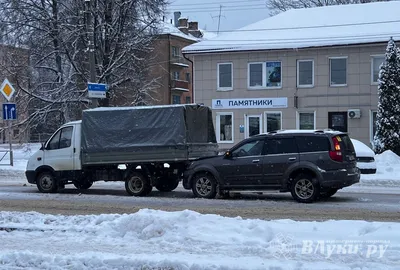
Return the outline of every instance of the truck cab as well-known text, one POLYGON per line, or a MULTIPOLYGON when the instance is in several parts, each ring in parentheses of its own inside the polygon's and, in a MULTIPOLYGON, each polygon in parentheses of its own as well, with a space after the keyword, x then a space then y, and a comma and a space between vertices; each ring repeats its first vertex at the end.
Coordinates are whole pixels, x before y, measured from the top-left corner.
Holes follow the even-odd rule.
POLYGON ((80 131, 81 133, 81 121, 73 121, 65 124, 55 131, 53 135, 47 140, 37 152, 32 155, 28 161, 26 171, 26 176, 29 183, 33 184, 37 184, 40 191, 45 192, 55 191, 57 187, 51 179, 52 178, 62 179, 74 175, 74 172, 81 170, 80 154, 81 140, 80 131))

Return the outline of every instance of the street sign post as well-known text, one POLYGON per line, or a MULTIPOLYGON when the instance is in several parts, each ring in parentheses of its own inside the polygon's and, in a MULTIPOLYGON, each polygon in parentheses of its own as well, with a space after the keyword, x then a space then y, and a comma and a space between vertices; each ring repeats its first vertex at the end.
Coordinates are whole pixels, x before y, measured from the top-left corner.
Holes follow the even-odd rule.
POLYGON ((16 104, 14 103, 4 103, 3 106, 3 119, 6 120, 15 120, 17 119, 17 115, 16 104))
POLYGON ((108 88, 106 84, 92 83, 88 83, 88 97, 91 98, 106 98, 106 94, 107 88, 108 88))
POLYGON ((7 100, 8 101, 10 101, 15 92, 15 90, 11 83, 7 80, 9 79, 5 79, 0 87, 0 90, 3 95, 7 100))
MULTIPOLYGON (((12 141, 12 126, 11 122, 7 120, 17 120, 17 114, 16 105, 15 103, 4 103, 3 106, 3 119, 8 121, 8 135, 9 139, 10 155, 10 165, 13 166, 13 160, 12 141)), ((10 102, 12 98, 16 91, 15 90, 11 83, 9 82, 7 78, 3 81, 3 82, 0 87, 0 91, 6 99, 9 102, 10 102)))

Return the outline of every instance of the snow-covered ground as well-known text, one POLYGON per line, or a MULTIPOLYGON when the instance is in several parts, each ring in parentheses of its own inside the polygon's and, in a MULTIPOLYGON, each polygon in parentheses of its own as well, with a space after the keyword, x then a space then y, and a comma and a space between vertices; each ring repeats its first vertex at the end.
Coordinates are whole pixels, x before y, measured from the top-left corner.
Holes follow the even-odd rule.
MULTIPOLYGON (((134 214, 110 214, 77 216, 47 215, 34 212, 25 213, 0 211, 0 269, 149 269, 170 270, 185 269, 275 269, 399 269, 400 261, 400 223, 390 222, 347 221, 335 220, 319 222, 284 220, 268 220, 229 218, 216 215, 203 215, 189 210, 171 212, 144 209, 134 214)), ((378 171, 376 175, 362 175, 362 182, 348 189, 353 190, 400 190, 400 175, 396 175, 396 171, 400 171, 400 158, 389 151, 376 156, 378 171)), ((22 176, 29 156, 38 149, 39 145, 15 146, 15 167, 0 166, 0 183, 8 183, 12 181, 27 182, 22 176)), ((8 161, 5 158, 1 163, 5 165, 8 161)), ((0 148, 5 150, 7 145, 0 148)))
POLYGON ((144 209, 134 214, 124 215, 57 216, 34 213, 0 212, 0 268, 6 269, 177 269, 299 269, 398 269, 400 262, 400 223, 352 221, 300 222, 288 220, 267 221, 236 218, 228 218, 215 215, 204 215, 191 211, 167 212, 144 209))

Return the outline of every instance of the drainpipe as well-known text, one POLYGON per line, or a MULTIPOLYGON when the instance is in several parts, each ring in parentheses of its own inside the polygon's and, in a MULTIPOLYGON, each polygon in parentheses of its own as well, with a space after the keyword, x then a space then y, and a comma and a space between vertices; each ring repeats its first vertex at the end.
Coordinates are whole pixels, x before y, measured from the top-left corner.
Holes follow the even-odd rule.
POLYGON ((191 64, 191 70, 192 78, 191 82, 192 86, 192 93, 191 100, 193 104, 194 102, 194 72, 193 74, 194 69, 194 65, 193 61, 188 58, 187 58, 185 54, 183 54, 184 58, 190 62, 191 64))

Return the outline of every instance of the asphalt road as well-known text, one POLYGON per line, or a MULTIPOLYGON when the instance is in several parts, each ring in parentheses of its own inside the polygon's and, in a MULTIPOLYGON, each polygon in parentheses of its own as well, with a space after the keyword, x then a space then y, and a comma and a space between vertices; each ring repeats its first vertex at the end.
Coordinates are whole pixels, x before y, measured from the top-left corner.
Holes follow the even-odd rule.
POLYGON ((73 215, 79 214, 126 213, 133 213, 144 208, 172 211, 185 210, 187 209, 206 214, 216 214, 231 217, 253 218, 264 219, 324 220, 335 219, 344 219, 378 221, 400 221, 400 194, 390 194, 383 192, 378 193, 370 192, 366 193, 339 191, 334 197, 309 204, 296 203, 288 193, 248 194, 238 194, 228 199, 199 199, 194 197, 191 191, 185 190, 181 187, 172 192, 164 193, 154 190, 148 197, 131 197, 126 194, 123 183, 96 183, 90 190, 80 191, 71 186, 55 194, 43 194, 38 192, 36 186, 25 183, 24 179, 4 179, 0 176, 0 211, 35 211, 43 213, 73 215))

